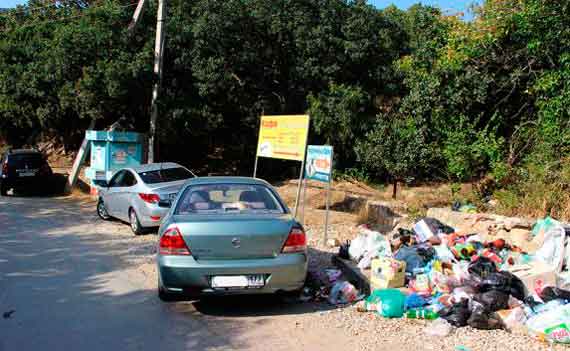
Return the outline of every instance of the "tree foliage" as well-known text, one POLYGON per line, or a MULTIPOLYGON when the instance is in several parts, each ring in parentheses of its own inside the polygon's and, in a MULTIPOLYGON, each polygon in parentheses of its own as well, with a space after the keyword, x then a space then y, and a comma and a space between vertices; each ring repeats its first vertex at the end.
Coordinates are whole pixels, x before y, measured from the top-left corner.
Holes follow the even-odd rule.
MULTIPOLYGON (((226 0, 205 0, 197 2, 176 1, 169 5, 164 76, 159 104, 161 149, 166 158, 237 172, 250 173, 260 114, 310 114, 312 122, 311 143, 332 143, 338 156, 337 168, 363 170, 380 180, 474 180, 489 172, 498 180, 520 184, 524 170, 541 168, 562 173, 561 160, 570 156, 570 6, 567 1, 515 0, 487 0, 478 8, 475 20, 467 22, 453 16, 444 16, 438 8, 416 5, 405 11, 392 7, 377 9, 363 0, 226 0)), ((75 147, 92 119, 103 129, 120 119, 140 133, 148 130, 153 57, 155 5, 151 2, 134 34, 126 32, 134 7, 130 1, 32 0, 26 5, 0 14, 0 136, 13 144, 30 143, 40 135, 58 136, 65 143, 75 147)), ((274 168, 272 174, 282 174, 282 169, 274 168)))

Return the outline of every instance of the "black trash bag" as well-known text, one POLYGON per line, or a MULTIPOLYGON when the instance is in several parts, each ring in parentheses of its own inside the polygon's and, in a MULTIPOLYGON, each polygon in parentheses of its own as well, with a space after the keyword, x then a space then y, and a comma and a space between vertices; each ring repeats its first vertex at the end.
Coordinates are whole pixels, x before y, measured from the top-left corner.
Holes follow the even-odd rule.
POLYGON ((487 258, 482 256, 479 256, 476 261, 470 263, 468 267, 468 271, 471 275, 480 280, 487 278, 491 274, 497 272, 497 268, 494 262, 487 258))
POLYGON ((350 245, 350 241, 346 241, 346 243, 345 243, 340 246, 338 256, 343 259, 349 260, 350 259, 349 250, 350 245))
POLYGON ((491 330, 498 329, 502 329, 504 326, 499 316, 495 312, 491 312, 483 308, 478 308, 473 311, 470 316, 467 322, 469 326, 476 329, 491 330))
POLYGON ((506 271, 501 271, 500 273, 504 276, 508 276, 510 279, 510 295, 511 295, 515 298, 523 302, 527 295, 527 290, 525 285, 520 278, 510 272, 506 271))
POLYGON ((428 226, 432 231, 432 232, 436 234, 440 232, 447 234, 451 234, 455 233, 455 229, 449 226, 434 218, 428 217, 423 218, 423 219, 428 226))
POLYGON ((405 271, 409 274, 413 274, 414 270, 416 269, 425 267, 426 263, 422 257, 418 254, 418 250, 417 246, 403 246, 395 253, 394 258, 400 261, 406 261, 406 267, 405 271))
POLYGON ((508 302, 509 300, 509 294, 498 290, 493 290, 485 292, 474 295, 473 300, 481 304, 483 308, 489 312, 493 312, 509 308, 508 302))
POLYGON ((561 289, 554 287, 549 286, 544 288, 540 294, 540 298, 546 303, 553 300, 560 299, 567 300, 565 301, 570 301, 570 291, 561 289))
POLYGON ((417 249, 417 253, 423 260, 426 264, 433 260, 436 257, 437 253, 434 248, 430 245, 419 245, 417 249))
POLYGON ((524 283, 517 277, 511 273, 506 271, 499 272, 490 274, 484 279, 480 282, 479 289, 480 292, 499 291, 512 296, 522 301, 526 296, 525 292, 526 290, 524 283))
POLYGON ((538 301, 531 295, 530 295, 524 299, 523 302, 534 310, 535 307, 540 305, 544 303, 538 301))
POLYGON ((440 317, 448 322, 452 325, 456 327, 463 327, 468 324, 468 320, 471 314, 469 307, 469 300, 465 299, 451 306, 445 308, 439 312, 440 317))

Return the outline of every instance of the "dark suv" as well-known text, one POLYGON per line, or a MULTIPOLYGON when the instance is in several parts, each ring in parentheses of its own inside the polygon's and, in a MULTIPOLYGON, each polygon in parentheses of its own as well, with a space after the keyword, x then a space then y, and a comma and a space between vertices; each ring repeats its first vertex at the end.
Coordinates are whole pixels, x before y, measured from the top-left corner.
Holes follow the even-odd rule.
POLYGON ((0 195, 5 196, 10 189, 25 187, 27 189, 32 188, 36 188, 40 185, 47 185, 53 174, 51 169, 42 153, 36 150, 23 149, 11 150, 5 153, 0 159, 0 195))

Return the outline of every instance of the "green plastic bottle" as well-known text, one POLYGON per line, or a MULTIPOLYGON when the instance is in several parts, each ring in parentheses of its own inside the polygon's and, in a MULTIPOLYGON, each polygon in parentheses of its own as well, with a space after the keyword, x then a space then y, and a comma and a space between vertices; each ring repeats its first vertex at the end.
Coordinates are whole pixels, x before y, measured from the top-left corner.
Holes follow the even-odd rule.
POLYGON ((437 313, 431 310, 426 309, 422 308, 417 308, 419 309, 412 309, 408 310, 405 314, 405 318, 416 319, 436 320, 439 316, 437 313))

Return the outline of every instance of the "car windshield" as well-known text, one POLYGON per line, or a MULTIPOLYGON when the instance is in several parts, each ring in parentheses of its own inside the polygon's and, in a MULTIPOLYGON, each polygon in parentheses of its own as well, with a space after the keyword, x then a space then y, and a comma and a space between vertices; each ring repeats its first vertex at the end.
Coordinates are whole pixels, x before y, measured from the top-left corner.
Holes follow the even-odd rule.
POLYGON ((178 203, 175 214, 242 214, 283 214, 285 211, 273 192, 268 187, 261 185, 233 184, 210 184, 208 185, 201 185, 191 186, 187 188, 178 203))
POLYGON ((182 167, 178 167, 176 168, 169 168, 157 170, 147 171, 138 173, 143 182, 147 184, 153 184, 166 182, 170 182, 188 179, 192 177, 192 174, 186 169, 182 167))

